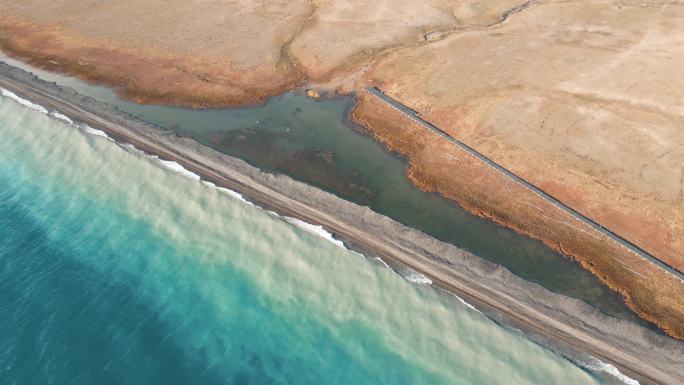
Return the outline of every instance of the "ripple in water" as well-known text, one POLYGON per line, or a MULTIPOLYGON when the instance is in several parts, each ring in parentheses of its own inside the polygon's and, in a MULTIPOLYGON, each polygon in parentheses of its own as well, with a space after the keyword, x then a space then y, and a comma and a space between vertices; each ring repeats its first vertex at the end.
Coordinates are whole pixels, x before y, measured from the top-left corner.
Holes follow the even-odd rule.
POLYGON ((387 268, 322 238, 317 229, 297 227, 214 187, 160 166, 158 161, 36 111, 19 106, 7 98, 0 98, 0 187, 0 337, 0 376, 8 383, 133 384, 591 384, 610 382, 500 327, 450 296, 440 294, 426 285, 413 284, 387 268))

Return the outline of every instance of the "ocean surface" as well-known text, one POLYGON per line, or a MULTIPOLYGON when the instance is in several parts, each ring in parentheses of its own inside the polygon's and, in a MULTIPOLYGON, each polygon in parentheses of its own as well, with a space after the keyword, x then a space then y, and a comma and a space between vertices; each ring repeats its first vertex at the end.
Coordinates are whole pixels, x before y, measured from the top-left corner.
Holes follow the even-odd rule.
POLYGON ((27 103, 19 104, 5 93, 0 99, 0 345, 0 383, 5 384, 405 384, 536 384, 620 384, 614 368, 596 361, 579 366, 498 325, 449 294, 436 291, 417 276, 404 278, 379 262, 350 251, 319 228, 283 218, 247 203, 234 193, 211 186, 172 162, 164 162, 106 138, 103 132, 69 123, 58 115, 27 103))
POLYGON ((352 97, 314 100, 299 92, 293 92, 269 99, 266 103, 246 108, 231 108, 198 110, 152 105, 142 105, 121 99, 109 88, 91 85, 75 78, 43 71, 0 55, 0 60, 35 73, 45 80, 71 87, 81 93, 182 136, 190 137, 221 152, 243 159, 261 169, 288 175, 297 180, 319 187, 347 200, 369 207, 373 210, 507 268, 515 274, 529 281, 537 283, 553 291, 581 299, 610 315, 652 326, 634 315, 619 296, 610 290, 590 273, 545 245, 492 222, 469 213, 439 195, 420 191, 405 176, 406 161, 390 152, 346 118, 355 101, 352 97))

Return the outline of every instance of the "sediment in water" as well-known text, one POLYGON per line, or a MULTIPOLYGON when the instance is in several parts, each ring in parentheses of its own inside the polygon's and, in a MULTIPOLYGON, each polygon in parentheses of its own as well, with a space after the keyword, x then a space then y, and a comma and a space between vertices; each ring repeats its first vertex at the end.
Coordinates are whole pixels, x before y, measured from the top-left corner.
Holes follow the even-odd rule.
POLYGON ((80 95, 70 89, 45 82, 26 72, 3 64, 0 68, 0 85, 46 107, 56 109, 71 119, 101 129, 118 141, 128 142, 142 150, 166 160, 172 160, 216 185, 237 191, 264 208, 323 227, 345 242, 347 246, 371 258, 379 256, 393 266, 413 268, 431 279, 434 285, 454 293, 475 306, 485 314, 509 327, 520 329, 531 338, 579 361, 587 360, 590 355, 616 365, 622 372, 645 383, 680 383, 684 378, 681 364, 684 360, 684 343, 665 337, 634 323, 610 317, 581 301, 551 292, 538 285, 523 280, 503 268, 360 206, 343 200, 331 194, 283 176, 263 172, 241 160, 220 153, 187 138, 182 138, 119 112, 111 107, 80 95))

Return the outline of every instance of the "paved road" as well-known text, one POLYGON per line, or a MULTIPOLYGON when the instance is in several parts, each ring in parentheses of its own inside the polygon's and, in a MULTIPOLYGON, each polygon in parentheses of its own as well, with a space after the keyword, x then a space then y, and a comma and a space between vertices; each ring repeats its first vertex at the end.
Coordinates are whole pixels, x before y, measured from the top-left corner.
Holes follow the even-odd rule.
POLYGON ((417 112, 404 105, 398 101, 385 94, 376 87, 368 87, 366 90, 383 101, 421 125, 436 133, 492 168, 508 176, 514 181, 567 213, 577 220, 591 227, 610 239, 616 242, 622 247, 634 253, 668 273, 674 276, 684 283, 684 274, 668 264, 658 259, 631 242, 607 228, 573 209, 551 195, 535 186, 482 154, 419 116, 417 112))

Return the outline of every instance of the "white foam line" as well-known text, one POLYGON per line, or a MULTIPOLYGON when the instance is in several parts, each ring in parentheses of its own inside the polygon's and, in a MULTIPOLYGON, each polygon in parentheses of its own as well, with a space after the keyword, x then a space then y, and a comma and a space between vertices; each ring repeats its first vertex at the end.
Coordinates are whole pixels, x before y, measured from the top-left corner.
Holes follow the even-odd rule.
POLYGON ((419 272, 409 268, 407 268, 407 272, 403 274, 403 277, 410 282, 423 285, 430 285, 432 284, 432 280, 423 274, 419 272))
POLYGON ((64 115, 56 111, 51 111, 49 115, 55 118, 63 121, 71 125, 74 125, 74 123, 71 119, 64 115))
MULTIPOLYGON (((0 92, 3 96, 11 99, 24 106, 45 114, 57 119, 67 122, 88 134, 105 138, 113 141, 105 132, 91 127, 85 124, 75 124, 71 119, 56 111, 51 113, 44 107, 33 103, 16 95, 17 94, 0 87, 0 92)), ((155 159, 168 169, 195 180, 200 180, 200 176, 186 169, 181 165, 173 161, 169 161, 163 160, 155 156, 152 156, 145 154, 145 156, 155 159)))
MULTIPOLYGON (((344 243, 334 238, 332 234, 327 231, 321 226, 308 223, 292 217, 282 216, 271 210, 265 210, 259 206, 255 205, 244 198, 242 194, 226 188, 216 186, 214 183, 207 181, 201 181, 206 185, 212 187, 254 207, 261 209, 274 216, 280 218, 297 227, 312 234, 327 240, 340 247, 346 250, 351 251, 362 256, 364 254, 357 253, 347 248, 344 243)), ((165 161, 156 156, 148 154, 138 149, 131 144, 126 143, 120 145, 125 149, 155 160, 173 171, 195 180, 201 180, 200 176, 186 169, 181 165, 173 161, 165 161)))
POLYGON ((95 129, 87 125, 82 125, 83 130, 87 133, 93 135, 102 137, 109 138, 107 134, 101 130, 95 129))
POLYGON ((375 257, 374 259, 378 261, 387 268, 391 270, 393 270, 383 259, 379 257, 375 257))
POLYGON ((93 128, 85 124, 77 124, 67 116, 56 111, 48 111, 45 107, 31 102, 18 96, 12 92, 0 87, 0 93, 4 96, 9 98, 24 106, 45 114, 51 117, 67 123, 70 125, 80 129, 85 133, 106 138, 111 141, 114 141, 105 132, 93 128))
POLYGON ((464 305, 468 308, 481 314, 484 315, 483 313, 471 304, 460 297, 459 296, 452 293, 453 296, 464 305))
POLYGON ((27 100, 20 97, 12 92, 7 90, 3 88, 0 88, 0 91, 3 97, 4 96, 12 99, 18 103, 24 106, 35 110, 48 115, 48 110, 42 106, 33 103, 27 100))
POLYGON ((187 177, 191 179, 199 181, 201 179, 200 176, 188 170, 177 162, 164 160, 154 156, 162 165, 170 170, 187 177))
MULTIPOLYGON (((85 124, 76 124, 68 117, 56 111, 50 112, 42 106, 33 103, 16 95, 17 94, 0 87, 0 93, 4 96, 12 99, 22 105, 68 123, 80 129, 85 133, 109 139, 111 141, 113 141, 105 132, 91 127, 85 124)), ((148 155, 141 151, 140 152, 148 157, 156 160, 165 167, 175 172, 195 180, 200 180, 200 176, 188 170, 181 165, 173 161, 169 161, 163 160, 155 156, 148 155)), ((131 145, 124 145, 125 148, 135 148, 131 145)))
POLYGON ((101 137, 106 139, 112 142, 116 142, 114 140, 107 135, 104 131, 97 129, 95 129, 91 127, 86 124, 75 124, 71 123, 80 129, 84 132, 90 135, 101 137))
POLYGON ((603 362, 594 357, 590 357, 590 361, 584 364, 584 366, 591 370, 599 372, 604 372, 609 374, 615 377, 622 382, 628 385, 641 385, 638 381, 627 376, 620 372, 614 365, 603 362))
MULTIPOLYGON (((232 190, 218 186, 211 182, 203 180, 196 174, 186 169, 178 163, 171 161, 166 161, 162 160, 156 156, 148 154, 129 143, 123 143, 119 145, 126 150, 134 153, 157 161, 164 166, 176 172, 195 180, 201 180, 202 183, 241 201, 251 206, 258 207, 251 202, 245 199, 242 194, 232 190)), ((270 213, 277 215, 276 213, 272 212, 270 213)))
POLYGON ((344 243, 334 238, 332 234, 325 230, 322 226, 318 225, 314 225, 293 217, 283 216, 282 218, 287 222, 301 229, 319 237, 327 240, 346 250, 344 243))
MULTIPOLYGON (((138 149, 134 145, 127 143, 123 143, 119 145, 126 150, 133 153, 153 160, 157 162, 164 167, 176 173, 197 181, 201 180, 200 176, 188 170, 181 165, 174 161, 169 161, 161 159, 155 155, 150 155, 143 151, 138 149)), ((212 186, 216 187, 212 182, 212 186)))
POLYGON ((120 147, 127 151, 135 154, 141 156, 146 157, 149 155, 147 154, 141 150, 140 150, 133 145, 129 143, 117 143, 120 147))
POLYGON ((206 185, 214 188, 221 192, 222 192, 247 204, 251 206, 255 206, 253 203, 245 199, 242 194, 239 193, 233 190, 228 189, 223 187, 216 186, 214 183, 207 181, 202 181, 202 183, 206 185))

